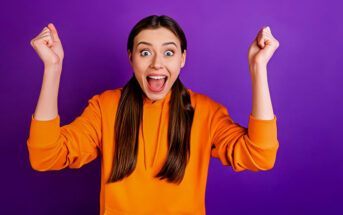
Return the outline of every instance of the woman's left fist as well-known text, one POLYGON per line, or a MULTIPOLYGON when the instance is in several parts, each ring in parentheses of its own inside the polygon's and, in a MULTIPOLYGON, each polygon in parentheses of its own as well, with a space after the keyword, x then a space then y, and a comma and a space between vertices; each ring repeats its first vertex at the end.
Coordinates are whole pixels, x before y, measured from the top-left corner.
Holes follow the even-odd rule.
POLYGON ((249 66, 266 66, 268 62, 274 53, 275 51, 279 46, 279 42, 275 39, 271 33, 269 26, 266 26, 261 29, 258 33, 256 37, 250 46, 248 53, 248 56, 249 66))

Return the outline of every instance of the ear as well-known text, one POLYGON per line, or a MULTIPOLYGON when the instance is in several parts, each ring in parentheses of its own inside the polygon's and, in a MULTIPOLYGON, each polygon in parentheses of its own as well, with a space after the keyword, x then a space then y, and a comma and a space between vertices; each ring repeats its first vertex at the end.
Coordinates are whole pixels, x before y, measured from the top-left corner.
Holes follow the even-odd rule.
POLYGON ((132 55, 130 51, 131 50, 128 50, 128 54, 131 67, 132 65, 132 55))
POLYGON ((186 56, 186 49, 185 49, 183 54, 182 57, 181 68, 183 68, 185 64, 186 56))

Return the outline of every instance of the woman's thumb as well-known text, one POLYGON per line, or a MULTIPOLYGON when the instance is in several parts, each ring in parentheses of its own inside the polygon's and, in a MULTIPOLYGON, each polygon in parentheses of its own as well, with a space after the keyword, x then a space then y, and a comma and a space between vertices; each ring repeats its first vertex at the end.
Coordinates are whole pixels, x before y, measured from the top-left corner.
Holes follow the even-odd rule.
POLYGON ((52 34, 53 40, 54 41, 58 41, 59 42, 60 41, 57 31, 55 27, 51 22, 50 24, 49 22, 48 27, 50 30, 52 34))

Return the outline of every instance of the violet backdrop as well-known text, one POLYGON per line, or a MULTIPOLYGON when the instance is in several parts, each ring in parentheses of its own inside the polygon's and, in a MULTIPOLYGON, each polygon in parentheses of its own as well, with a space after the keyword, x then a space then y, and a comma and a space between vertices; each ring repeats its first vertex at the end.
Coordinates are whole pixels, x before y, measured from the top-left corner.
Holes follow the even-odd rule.
POLYGON ((208 215, 225 214, 235 215, 246 214, 262 215, 277 214, 338 214, 342 213, 343 191, 343 143, 340 135, 342 131, 342 100, 343 34, 342 15, 343 3, 339 1, 309 0, 269 1, 193 1, 156 1, 152 0, 140 1, 75 1, 22 1, 15 0, 3 2, 0 10, 1 36, 0 91, 2 100, 1 105, 1 177, 0 214, 99 214, 100 173, 100 157, 79 169, 64 169, 59 171, 37 172, 30 167, 26 141, 28 137, 31 115, 35 110, 41 86, 43 71, 43 63, 30 45, 30 41, 50 22, 54 23, 59 33, 65 54, 59 92, 58 105, 62 125, 69 123, 81 114, 91 96, 105 90, 121 87, 128 81, 132 73, 126 50, 127 37, 134 24, 147 15, 167 15, 175 19, 184 30, 188 43, 186 65, 181 71, 180 78, 186 86, 196 92, 203 93, 226 106, 233 120, 247 127, 252 104, 252 89, 247 57, 248 49, 260 28, 268 25, 280 45, 267 65, 269 86, 274 112, 277 117, 279 148, 275 165, 272 170, 256 172, 246 171, 235 173, 230 166, 222 166, 218 159, 211 158, 206 191, 206 211, 208 215))

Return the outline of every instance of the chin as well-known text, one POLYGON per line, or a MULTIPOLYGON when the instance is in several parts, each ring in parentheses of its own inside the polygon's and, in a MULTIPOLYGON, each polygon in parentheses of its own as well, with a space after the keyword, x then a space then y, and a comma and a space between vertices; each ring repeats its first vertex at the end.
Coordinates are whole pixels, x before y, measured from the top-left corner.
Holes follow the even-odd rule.
POLYGON ((146 87, 145 93, 148 98, 152 101, 155 101, 163 99, 167 94, 169 91, 169 87, 168 89, 166 88, 161 92, 158 93, 150 92, 151 91, 147 88, 146 87))

